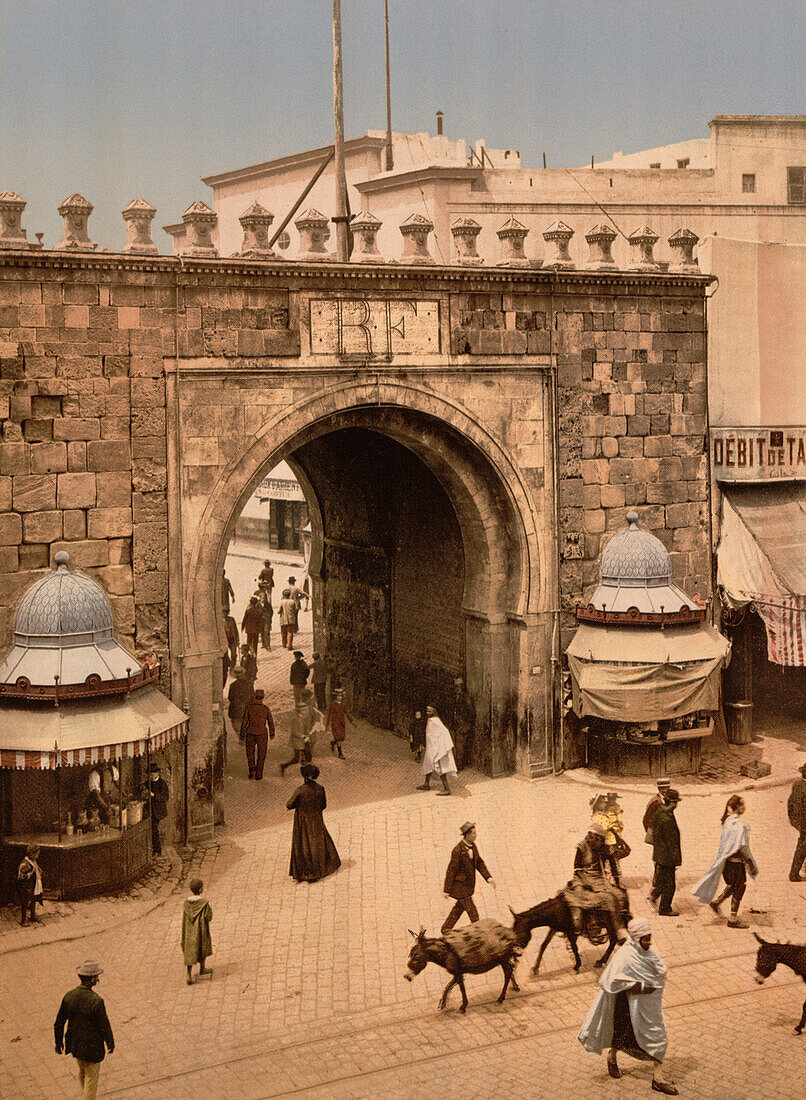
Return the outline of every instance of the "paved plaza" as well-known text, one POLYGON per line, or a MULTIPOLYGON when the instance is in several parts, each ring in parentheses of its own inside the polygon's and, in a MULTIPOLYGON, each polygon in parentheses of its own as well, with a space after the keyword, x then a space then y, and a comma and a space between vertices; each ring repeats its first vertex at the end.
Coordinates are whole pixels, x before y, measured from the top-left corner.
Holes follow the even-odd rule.
MULTIPOLYGON (((575 1037, 596 988, 595 948, 581 945, 583 971, 575 976, 565 943, 556 937, 545 954, 541 979, 529 982, 529 970, 540 942, 538 930, 519 967, 521 991, 497 1006, 502 972, 468 977, 469 1013, 461 1016, 457 991, 442 1014, 435 1006, 448 976, 431 966, 410 985, 403 977, 413 928, 436 933, 449 905, 442 896, 443 873, 463 820, 477 821, 479 847, 499 887, 480 884, 475 895, 481 914, 510 923, 509 905, 520 910, 554 894, 569 876, 575 844, 588 822, 591 787, 566 777, 529 782, 521 778, 490 779, 468 770, 459 776, 450 799, 414 790, 420 779, 406 741, 360 723, 356 733, 349 726, 343 762, 320 743, 315 755, 328 796, 326 820, 343 860, 339 873, 316 885, 298 885, 288 876, 292 815, 284 807, 299 775, 279 776, 279 761, 288 758, 289 653, 261 654, 259 684, 265 686, 278 726, 262 783, 249 783, 238 738, 230 735, 225 794, 227 825, 194 851, 171 855, 133 891, 113 899, 49 907, 45 924, 27 937, 8 921, 0 926, 0 1098, 27 1100, 74 1096, 74 1062, 53 1052, 52 1024, 61 994, 75 983, 75 965, 95 956, 105 969, 98 989, 106 1001, 118 1045, 101 1070, 101 1095, 124 1097, 379 1097, 630 1097, 650 1094, 650 1069, 623 1057, 623 1081, 610 1081, 604 1061, 584 1052, 575 1037), (189 874, 200 873, 213 908, 214 979, 187 987, 177 937, 189 874)), ((635 913, 652 918, 656 946, 671 967, 665 1002, 670 1044, 666 1065, 682 1096, 724 1100, 794 1097, 802 1092, 806 1040, 792 1034, 803 1000, 804 984, 789 971, 778 972, 761 988, 752 981, 756 942, 749 931, 733 930, 688 895, 715 852, 724 797, 693 784, 677 813, 684 842, 677 919, 656 918, 645 899, 652 864, 639 821, 648 795, 624 788, 625 833, 634 850, 623 870, 635 913)), ((746 891, 745 912, 762 936, 806 941, 806 885, 787 882, 795 835, 786 822, 786 785, 747 791, 748 817, 761 875, 746 891)), ((310 655, 310 632, 299 635, 300 649, 310 655)))

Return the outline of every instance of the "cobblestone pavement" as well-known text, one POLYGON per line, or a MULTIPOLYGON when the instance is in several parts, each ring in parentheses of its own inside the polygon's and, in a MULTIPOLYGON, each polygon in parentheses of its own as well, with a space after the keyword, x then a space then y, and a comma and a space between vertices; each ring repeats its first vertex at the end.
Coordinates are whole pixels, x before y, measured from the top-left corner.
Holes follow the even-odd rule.
MULTIPOLYGON (((551 942, 537 984, 526 980, 540 940, 527 947, 520 969, 521 990, 498 1007, 501 973, 468 977, 469 1013, 460 1016, 457 997, 441 1015, 435 1006, 447 975, 431 966, 410 985, 403 978, 412 929, 437 930, 446 912, 441 877, 462 820, 477 821, 480 848, 498 884, 497 893, 482 882, 475 895, 481 914, 510 922, 508 904, 519 910, 555 893, 568 877, 575 843, 588 821, 590 789, 563 777, 534 782, 462 772, 449 799, 414 790, 419 777, 405 741, 362 724, 348 733, 343 762, 319 744, 316 756, 328 794, 326 821, 344 861, 339 873, 313 886, 297 885, 287 876, 292 819, 284 804, 299 777, 279 778, 277 763, 287 757, 288 653, 261 656, 259 683, 266 685, 279 727, 262 784, 246 781, 242 748, 231 737, 226 790, 228 825, 194 855, 187 872, 201 874, 214 909, 214 979, 186 987, 178 938, 183 888, 137 920, 71 941, 37 945, 5 956, 0 974, 0 1099, 74 1096, 73 1061, 53 1054, 52 1022, 61 994, 74 984, 74 967, 86 956, 98 957, 105 970, 100 986, 116 1032, 117 1049, 102 1066, 101 1094, 130 1097, 265 1097, 297 1094, 314 1097, 474 1097, 635 1096, 650 1092, 648 1067, 624 1058, 624 1080, 611 1083, 603 1060, 584 1053, 574 1038, 595 990, 594 948, 583 948, 583 971, 576 976, 562 941, 551 942)), ((653 919, 656 945, 671 967, 666 1002, 670 1042, 668 1070, 686 1096, 725 1099, 796 1096, 802 1091, 805 1041, 791 1034, 803 1001, 804 985, 788 971, 776 973, 763 988, 752 982, 755 943, 749 931, 731 930, 687 893, 714 857, 724 796, 684 799, 678 811, 684 854, 675 919, 657 918, 645 900, 651 865, 639 823, 647 795, 624 790, 626 835, 634 850, 623 870, 635 912, 653 919)), ((761 876, 748 887, 744 909, 763 936, 806 941, 806 886, 786 880, 795 835, 786 822, 786 787, 747 792, 748 814, 761 876)), ((310 636, 300 636, 300 648, 310 653, 310 636)))

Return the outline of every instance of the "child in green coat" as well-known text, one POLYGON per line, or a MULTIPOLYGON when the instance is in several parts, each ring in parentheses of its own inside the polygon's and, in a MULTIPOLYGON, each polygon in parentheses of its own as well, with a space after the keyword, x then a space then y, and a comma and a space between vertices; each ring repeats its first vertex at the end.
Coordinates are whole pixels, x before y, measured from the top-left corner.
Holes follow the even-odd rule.
POLYGON ((186 899, 183 909, 181 941, 187 973, 187 985, 193 985, 192 966, 199 962, 199 976, 212 976, 212 970, 205 967, 206 958, 213 953, 209 926, 213 916, 211 904, 202 897, 203 883, 199 878, 190 882, 191 895, 186 899))

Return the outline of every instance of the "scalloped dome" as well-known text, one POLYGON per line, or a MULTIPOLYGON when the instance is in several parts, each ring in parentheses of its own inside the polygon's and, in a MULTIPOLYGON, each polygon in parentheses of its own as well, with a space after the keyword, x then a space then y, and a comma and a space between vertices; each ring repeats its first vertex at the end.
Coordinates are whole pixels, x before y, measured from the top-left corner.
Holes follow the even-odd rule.
POLYGON ((672 567, 670 555, 660 540, 649 532, 638 527, 638 514, 632 511, 627 514, 628 528, 615 534, 608 543, 602 554, 600 575, 602 583, 665 585, 671 581, 672 567))
POLYGON ((19 605, 16 618, 15 633, 20 635, 56 638, 66 635, 89 634, 111 637, 113 620, 110 604, 100 585, 87 576, 67 570, 68 554, 61 552, 56 555, 57 569, 35 583, 24 595, 19 605))

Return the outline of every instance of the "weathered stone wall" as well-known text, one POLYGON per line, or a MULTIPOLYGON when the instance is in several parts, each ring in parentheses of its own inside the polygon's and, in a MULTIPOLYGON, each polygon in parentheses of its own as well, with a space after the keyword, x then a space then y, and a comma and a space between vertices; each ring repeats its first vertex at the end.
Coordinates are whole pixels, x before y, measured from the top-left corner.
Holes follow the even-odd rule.
POLYGON ((452 335, 455 351, 489 355, 551 354, 557 372, 561 587, 565 633, 574 629, 573 610, 598 581, 600 552, 613 531, 626 525, 626 512, 635 507, 641 523, 659 537, 671 553, 675 582, 688 592, 711 596, 710 552, 707 531, 706 362, 705 306, 701 293, 659 279, 655 294, 606 279, 596 288, 597 276, 573 276, 563 297, 542 292, 455 296, 459 325, 452 335))
MULTIPOLYGON (((30 253, 0 255, 0 596, 2 639, 8 642, 18 596, 63 547, 111 593, 119 633, 138 650, 170 651, 171 694, 190 708, 194 754, 208 754, 221 723, 219 575, 238 511, 269 467, 343 431, 358 429, 396 441, 426 466, 450 503, 463 551, 461 634, 445 608, 421 627, 444 634, 429 666, 437 681, 458 658, 489 736, 486 764, 493 773, 515 767, 533 773, 551 768, 552 636, 559 581, 565 620, 595 577, 602 542, 635 503, 643 522, 671 547, 677 583, 709 596, 705 461, 704 279, 693 275, 419 268, 30 253), (559 527, 554 519, 554 386, 559 446, 559 527)), ((310 468, 325 540, 317 587, 340 644, 374 618, 395 621, 400 654, 419 647, 411 609, 393 608, 396 583, 405 578, 413 602, 420 600, 412 561, 428 551, 424 533, 402 540, 398 563, 387 553, 369 570, 364 552, 377 544, 371 523, 359 540, 349 537, 358 512, 339 508, 339 488, 310 468)), ((400 517, 412 513, 391 472, 389 482, 400 517)), ((382 683, 388 646, 372 688, 388 698, 392 685, 382 683)), ((419 576, 430 580, 446 567, 434 556, 419 576)))

